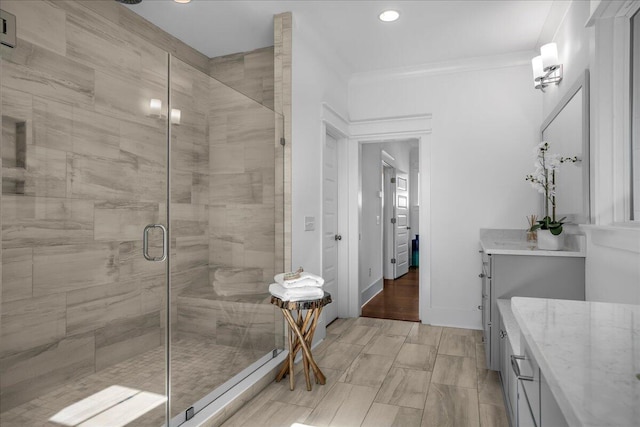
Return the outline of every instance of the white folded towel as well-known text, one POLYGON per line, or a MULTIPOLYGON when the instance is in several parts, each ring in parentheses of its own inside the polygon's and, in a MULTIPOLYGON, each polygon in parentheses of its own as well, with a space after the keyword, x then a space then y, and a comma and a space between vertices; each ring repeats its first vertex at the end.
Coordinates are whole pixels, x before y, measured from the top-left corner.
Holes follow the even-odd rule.
POLYGON ((277 283, 274 283, 269 286, 269 292, 274 296, 284 301, 295 301, 312 300, 322 298, 324 295, 324 291, 319 287, 301 287, 288 289, 277 283))
POLYGON ((284 273, 277 274, 274 278, 274 281, 279 284, 288 289, 293 288, 312 286, 317 287, 322 287, 324 284, 324 279, 317 275, 310 273, 306 272, 302 272, 299 278, 287 280, 284 280, 284 273))

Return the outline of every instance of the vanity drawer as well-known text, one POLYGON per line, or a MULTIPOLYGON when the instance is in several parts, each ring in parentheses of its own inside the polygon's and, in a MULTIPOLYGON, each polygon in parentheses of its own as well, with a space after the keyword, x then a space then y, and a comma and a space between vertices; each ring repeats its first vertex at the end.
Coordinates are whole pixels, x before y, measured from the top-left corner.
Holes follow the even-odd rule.
POLYGON ((512 366, 518 377, 520 387, 529 407, 536 426, 540 426, 541 413, 540 396, 540 369, 532 355, 530 350, 525 340, 521 340, 522 352, 521 356, 512 355, 512 366))

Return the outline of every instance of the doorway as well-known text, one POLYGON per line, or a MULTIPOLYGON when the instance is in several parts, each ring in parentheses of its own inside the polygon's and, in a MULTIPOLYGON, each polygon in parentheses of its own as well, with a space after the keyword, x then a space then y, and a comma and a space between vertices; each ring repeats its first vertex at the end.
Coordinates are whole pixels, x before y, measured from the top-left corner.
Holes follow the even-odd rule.
POLYGON ((419 321, 419 278, 417 262, 417 256, 412 256, 412 249, 417 248, 411 241, 416 239, 418 224, 418 210, 419 148, 417 138, 391 141, 375 141, 361 145, 361 170, 360 174, 362 205, 360 216, 361 227, 359 252, 361 303, 362 316, 400 320, 419 321), (416 231, 411 230, 414 223, 416 231))

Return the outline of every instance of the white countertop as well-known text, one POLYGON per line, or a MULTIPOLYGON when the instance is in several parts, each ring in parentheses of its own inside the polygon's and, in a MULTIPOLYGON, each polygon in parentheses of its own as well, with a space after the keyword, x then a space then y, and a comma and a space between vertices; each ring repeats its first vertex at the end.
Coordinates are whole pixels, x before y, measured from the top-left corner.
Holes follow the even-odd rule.
POLYGON ((640 380, 636 377, 640 372, 640 305, 633 305, 548 299, 513 297, 511 307, 520 327, 521 333, 549 384, 551 390, 569 425, 592 426, 636 426, 640 424, 640 380))
POLYGON ((526 231, 515 229, 480 229, 480 243, 484 253, 498 255, 526 255, 543 256, 566 257, 586 257, 584 235, 567 234, 565 238, 565 249, 558 251, 541 250, 537 249, 535 242, 531 243, 526 241, 526 231))

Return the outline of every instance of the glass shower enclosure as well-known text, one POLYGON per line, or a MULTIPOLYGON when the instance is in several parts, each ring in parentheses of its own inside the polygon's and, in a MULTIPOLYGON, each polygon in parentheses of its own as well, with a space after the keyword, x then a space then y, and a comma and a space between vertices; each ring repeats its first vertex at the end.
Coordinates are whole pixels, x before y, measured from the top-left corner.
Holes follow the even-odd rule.
POLYGON ((276 231, 283 215, 283 180, 282 117, 276 113, 93 11, 82 2, 3 1, 1 7, 27 23, 47 16, 43 35, 19 30, 16 48, 2 47, 0 83, 2 181, 1 210, 2 236, 2 269, 0 319, 0 422, 1 426, 178 425, 216 399, 284 348, 282 315, 269 302, 268 286, 277 270, 283 270, 283 239, 276 231))

